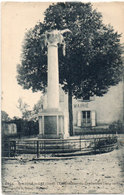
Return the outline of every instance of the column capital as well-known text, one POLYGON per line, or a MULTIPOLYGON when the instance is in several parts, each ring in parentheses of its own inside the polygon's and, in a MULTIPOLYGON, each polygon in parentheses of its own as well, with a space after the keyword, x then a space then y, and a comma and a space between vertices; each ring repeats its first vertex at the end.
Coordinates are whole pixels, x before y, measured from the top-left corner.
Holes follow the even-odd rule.
POLYGON ((48 46, 52 45, 53 46, 57 46, 58 42, 59 43, 61 44, 63 41, 63 37, 60 32, 59 30, 54 30, 50 32, 46 32, 45 35, 46 33, 46 37, 48 45, 48 46))

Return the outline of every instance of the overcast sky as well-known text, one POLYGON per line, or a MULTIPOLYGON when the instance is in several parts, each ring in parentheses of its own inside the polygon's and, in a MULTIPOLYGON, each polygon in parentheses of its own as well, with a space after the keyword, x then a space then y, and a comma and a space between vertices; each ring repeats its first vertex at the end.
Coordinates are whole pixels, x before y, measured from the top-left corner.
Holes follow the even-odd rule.
MULTIPOLYGON (((45 10, 49 5, 50 3, 45 2, 45 3, 41 2, 35 3, 37 2, 30 2, 26 3, 18 2, 13 3, 11 2, 2 3, 2 93, 3 91, 2 98, 3 96, 2 105, 2 109, 8 113, 10 117, 16 116, 20 116, 20 112, 17 108, 18 99, 20 97, 28 104, 32 107, 40 99, 41 92, 33 93, 29 90, 23 90, 22 87, 17 84, 16 76, 17 74, 16 70, 16 66, 20 63, 20 59, 22 43, 26 30, 34 27, 37 22, 43 20, 43 14, 45 10)), ((120 2, 113 2, 108 3, 108 2, 104 3, 100 2, 101 3, 94 3, 93 5, 96 9, 102 13, 104 23, 108 24, 110 23, 114 28, 114 29, 120 33, 124 33, 124 2, 118 3, 120 2)), ((124 34, 122 34, 121 42, 124 43, 124 34)))

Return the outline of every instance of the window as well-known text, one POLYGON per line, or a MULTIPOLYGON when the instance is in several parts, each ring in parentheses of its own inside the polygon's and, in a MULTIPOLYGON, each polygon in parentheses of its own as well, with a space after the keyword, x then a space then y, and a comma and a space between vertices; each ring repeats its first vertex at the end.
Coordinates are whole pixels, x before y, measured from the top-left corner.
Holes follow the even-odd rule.
POLYGON ((96 126, 96 112, 94 111, 78 111, 77 114, 77 126, 82 127, 96 126))
POLYGON ((91 124, 91 111, 82 111, 82 126, 90 126, 91 124))
POLYGON ((87 117, 89 120, 90 116, 90 111, 87 111, 87 117))

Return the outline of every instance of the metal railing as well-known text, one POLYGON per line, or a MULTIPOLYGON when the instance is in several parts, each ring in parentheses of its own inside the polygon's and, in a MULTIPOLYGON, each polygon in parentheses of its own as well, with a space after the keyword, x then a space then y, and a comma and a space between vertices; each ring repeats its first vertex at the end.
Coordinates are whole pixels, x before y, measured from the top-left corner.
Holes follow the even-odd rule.
POLYGON ((13 140, 3 141, 2 146, 2 156, 5 157, 13 157, 17 156, 21 154, 36 154, 36 155, 38 159, 40 155, 50 154, 53 156, 61 156, 66 154, 71 155, 82 153, 86 154, 89 153, 98 153, 110 151, 117 145, 117 136, 115 135, 106 135, 108 136, 96 137, 88 137, 87 135, 87 138, 82 136, 76 138, 64 139, 37 139, 31 140, 27 139, 19 140, 20 139, 13 140))

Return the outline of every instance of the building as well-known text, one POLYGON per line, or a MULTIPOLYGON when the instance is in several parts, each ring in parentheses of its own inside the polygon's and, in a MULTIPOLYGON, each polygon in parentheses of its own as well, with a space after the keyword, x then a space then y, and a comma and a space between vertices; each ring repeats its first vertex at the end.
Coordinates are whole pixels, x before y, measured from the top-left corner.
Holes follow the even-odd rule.
POLYGON ((123 96, 122 83, 117 84, 119 85, 110 88, 109 92, 102 97, 97 97, 97 96, 87 100, 77 101, 74 100, 73 102, 73 106, 74 124, 76 126, 83 126, 81 127, 90 126, 99 126, 108 125, 115 121, 120 120, 122 121, 123 119, 123 96))
MULTIPOLYGON (((123 82, 120 82, 117 86, 113 86, 109 89, 108 93, 101 97, 96 96, 85 99, 73 99, 73 119, 74 129, 78 129, 92 127, 95 129, 100 128, 106 128, 112 123, 119 120, 123 122, 124 114, 124 104, 123 100, 124 96, 123 91, 123 82)), ((68 125, 68 95, 64 93, 64 92, 60 87, 60 101, 59 99, 60 104, 60 108, 64 113, 66 124, 66 128, 68 125)), ((46 97, 45 95, 44 102, 44 108, 46 108, 47 104, 46 97)))
POLYGON ((2 135, 9 136, 16 135, 17 133, 17 128, 16 124, 12 122, 8 122, 2 121, 2 135))

